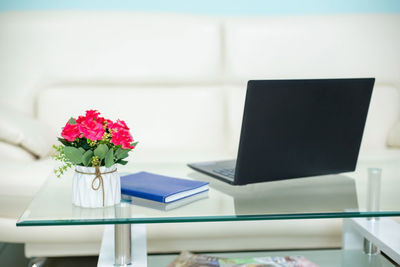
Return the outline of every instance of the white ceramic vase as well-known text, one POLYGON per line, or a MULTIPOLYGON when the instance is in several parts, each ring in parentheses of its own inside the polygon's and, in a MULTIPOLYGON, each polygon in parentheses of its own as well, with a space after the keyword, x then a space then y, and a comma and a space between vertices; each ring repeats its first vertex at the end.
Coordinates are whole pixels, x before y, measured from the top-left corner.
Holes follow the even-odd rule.
POLYGON ((117 167, 116 164, 107 169, 105 166, 99 167, 97 173, 95 167, 75 166, 75 173, 73 177, 72 194, 72 201, 74 205, 87 208, 95 208, 111 206, 120 203, 121 198, 120 177, 117 171, 117 167))

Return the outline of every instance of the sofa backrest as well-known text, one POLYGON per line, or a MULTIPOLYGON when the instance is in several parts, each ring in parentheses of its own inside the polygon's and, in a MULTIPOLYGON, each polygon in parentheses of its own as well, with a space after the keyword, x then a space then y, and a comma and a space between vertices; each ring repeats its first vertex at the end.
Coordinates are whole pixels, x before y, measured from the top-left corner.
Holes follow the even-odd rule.
POLYGON ((142 14, 126 12, 49 12, 18 12, 0 13, 0 58, 2 63, 0 69, 0 89, 6 92, 6 98, 16 100, 20 103, 10 103, 26 113, 34 112, 34 100, 40 94, 41 90, 60 85, 160 85, 209 84, 218 81, 221 75, 221 62, 220 31, 218 23, 215 19, 180 15, 156 14, 142 14))
MULTIPOLYGON (((224 39, 224 63, 225 83, 230 85, 228 105, 229 112, 228 117, 230 128, 232 144, 238 144, 241 121, 240 115, 243 107, 245 83, 250 79, 332 78, 339 77, 376 77, 376 82, 362 144, 362 152, 381 150, 386 149, 386 136, 396 121, 400 118, 400 14, 348 14, 346 15, 273 16, 249 18, 228 18, 223 21, 224 39)), ((236 151, 236 146, 229 150, 236 151)))
POLYGON ((130 124, 137 138, 150 154, 151 159, 156 153, 162 160, 172 153, 186 155, 183 151, 204 155, 209 151, 211 155, 234 156, 237 150, 246 84, 249 79, 360 77, 372 76, 377 78, 372 107, 363 142, 366 148, 380 149, 385 147, 386 135, 400 111, 398 90, 400 86, 400 14, 335 15, 317 16, 218 17, 165 14, 145 14, 130 12, 86 12, 58 11, 36 12, 0 12, 0 88, 2 95, 0 102, 38 118, 59 130, 69 116, 76 116, 90 108, 98 108, 105 116, 124 119, 130 124))
POLYGON ((281 17, 275 16, 252 18, 233 18, 224 20, 225 42, 226 46, 224 57, 228 82, 237 81, 242 82, 251 78, 258 79, 306 78, 363 77, 376 77, 379 84, 400 85, 400 53, 398 47, 400 47, 400 14, 376 14, 354 15, 337 15, 319 16, 315 15, 303 16, 287 16, 281 17))
POLYGON ((140 142, 134 154, 137 160, 147 162, 202 160, 207 155, 214 157, 222 154, 225 149, 224 115, 223 96, 217 86, 165 86, 161 87, 151 86, 103 86, 85 87, 81 86, 67 87, 53 87, 43 91, 38 98, 38 116, 44 121, 59 129, 64 126, 70 116, 76 117, 81 114, 87 109, 96 109, 101 111, 102 115, 113 120, 118 119, 125 120, 131 131, 135 140, 140 142))

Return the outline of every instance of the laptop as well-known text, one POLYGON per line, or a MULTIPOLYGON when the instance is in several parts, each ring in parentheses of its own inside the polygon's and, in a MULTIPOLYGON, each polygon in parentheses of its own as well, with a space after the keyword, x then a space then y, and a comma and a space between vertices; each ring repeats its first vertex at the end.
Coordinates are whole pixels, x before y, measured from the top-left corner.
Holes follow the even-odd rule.
POLYGON ((348 79, 313 79, 291 80, 249 80, 247 88, 237 160, 197 162, 188 164, 193 169, 212 176, 233 185, 240 185, 319 175, 334 174, 354 171, 356 166, 375 78, 352 78, 348 79))

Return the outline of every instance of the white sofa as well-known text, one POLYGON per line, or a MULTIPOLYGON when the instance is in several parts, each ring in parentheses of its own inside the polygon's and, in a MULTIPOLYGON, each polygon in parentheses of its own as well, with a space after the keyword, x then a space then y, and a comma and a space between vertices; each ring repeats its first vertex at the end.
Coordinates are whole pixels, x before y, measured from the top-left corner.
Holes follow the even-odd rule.
MULTIPOLYGON (((216 17, 167 14, 148 14, 129 12, 63 12, 59 11, 37 12, 0 12, 0 105, 0 242, 23 242, 27 256, 92 255, 98 254, 103 226, 42 227, 20 228, 15 227, 16 220, 51 172, 54 162, 47 157, 52 143, 69 117, 79 115, 86 109, 96 108, 109 118, 123 118, 132 129, 134 138, 141 143, 130 158, 130 165, 137 166, 215 159, 234 158, 237 149, 246 83, 250 79, 365 77, 377 77, 358 166, 383 165, 396 169, 400 162, 400 150, 386 146, 388 135, 392 131, 391 145, 395 145, 397 140, 393 128, 400 115, 400 14, 331 15, 248 17, 216 17)), ((288 221, 249 222, 189 223, 148 226, 148 252, 168 252, 186 249, 198 251, 291 248, 340 247, 341 220, 292 220, 288 221)))

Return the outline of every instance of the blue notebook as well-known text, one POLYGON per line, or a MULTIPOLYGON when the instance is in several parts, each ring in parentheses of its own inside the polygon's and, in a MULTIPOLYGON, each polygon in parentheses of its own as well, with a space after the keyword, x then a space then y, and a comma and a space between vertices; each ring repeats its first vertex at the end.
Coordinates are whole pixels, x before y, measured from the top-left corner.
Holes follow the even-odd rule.
POLYGON ((140 173, 130 174, 125 176, 121 176, 121 193, 132 196, 147 199, 164 203, 168 203, 209 190, 208 189, 208 182, 205 182, 192 180, 177 178, 165 176, 147 172, 138 172, 140 173))

